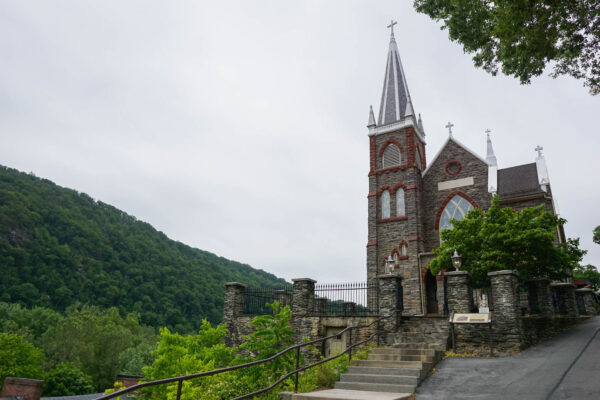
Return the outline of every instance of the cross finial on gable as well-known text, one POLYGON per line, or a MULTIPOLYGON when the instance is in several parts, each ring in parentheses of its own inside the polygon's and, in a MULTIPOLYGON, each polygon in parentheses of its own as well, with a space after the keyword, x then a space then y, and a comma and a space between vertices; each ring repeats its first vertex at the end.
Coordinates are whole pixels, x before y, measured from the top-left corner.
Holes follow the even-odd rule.
POLYGON ((445 127, 449 129, 449 135, 452 136, 452 127, 455 125, 450 122, 448 122, 448 123, 445 127))
POLYGON ((394 25, 395 25, 398 23, 394 21, 392 19, 390 25, 386 26, 391 29, 391 36, 394 37, 394 25))
POLYGON ((541 158, 542 157, 542 153, 541 152, 543 149, 544 148, 538 145, 534 150, 538 152, 538 158, 541 158))

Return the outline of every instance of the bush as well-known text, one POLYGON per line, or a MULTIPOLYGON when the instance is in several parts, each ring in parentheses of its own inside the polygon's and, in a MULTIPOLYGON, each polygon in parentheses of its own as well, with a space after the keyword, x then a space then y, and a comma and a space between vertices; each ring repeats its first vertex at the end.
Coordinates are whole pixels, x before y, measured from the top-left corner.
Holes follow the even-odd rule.
POLYGON ((43 394, 45 396, 66 396, 93 393, 94 390, 91 378, 80 370, 72 363, 61 363, 46 373, 43 394))
POLYGON ((43 379, 44 375, 43 367, 44 355, 42 351, 30 343, 26 342, 22 337, 16 334, 12 334, 0 333, 0 382, 4 382, 5 378, 9 376, 36 379, 43 379))

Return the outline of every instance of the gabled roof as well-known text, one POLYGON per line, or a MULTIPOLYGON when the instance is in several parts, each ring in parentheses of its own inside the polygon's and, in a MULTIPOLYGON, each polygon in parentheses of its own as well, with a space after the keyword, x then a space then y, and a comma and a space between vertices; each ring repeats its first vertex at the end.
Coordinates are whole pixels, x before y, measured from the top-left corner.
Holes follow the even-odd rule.
POLYGON ((401 120, 407 116, 414 115, 412 104, 398 50, 392 29, 392 31, 386 65, 386 69, 380 107, 378 122, 378 126, 389 124, 401 120))
POLYGON ((543 193, 539 183, 536 163, 531 163, 498 170, 498 195, 502 198, 520 196, 534 194, 543 193))
POLYGON ((488 164, 487 161, 452 136, 449 136, 445 143, 441 147, 429 163, 427 167, 423 172, 422 176, 425 176, 442 152, 446 147, 451 140, 457 145, 462 148, 475 157, 483 162, 483 163, 488 164))

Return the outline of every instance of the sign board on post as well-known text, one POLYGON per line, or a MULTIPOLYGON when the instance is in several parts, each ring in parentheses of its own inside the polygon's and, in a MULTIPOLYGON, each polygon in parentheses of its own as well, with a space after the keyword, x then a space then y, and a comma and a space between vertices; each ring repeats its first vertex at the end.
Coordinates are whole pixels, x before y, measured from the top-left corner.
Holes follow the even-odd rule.
POLYGON ((491 313, 484 314, 482 313, 456 313, 452 312, 449 320, 451 328, 452 338, 452 342, 453 350, 456 351, 454 324, 489 324, 489 337, 490 355, 494 356, 493 355, 492 328, 492 324, 491 313))
POLYGON ((475 313, 453 313, 450 322, 459 324, 463 323, 482 324, 487 324, 491 322, 491 314, 475 313))

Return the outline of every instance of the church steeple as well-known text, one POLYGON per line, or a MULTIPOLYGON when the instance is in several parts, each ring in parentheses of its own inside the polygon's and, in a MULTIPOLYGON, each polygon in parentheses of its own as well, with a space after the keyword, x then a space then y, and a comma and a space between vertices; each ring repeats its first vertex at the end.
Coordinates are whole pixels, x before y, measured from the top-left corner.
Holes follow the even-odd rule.
POLYGON ((408 116, 414 116, 414 112, 407 84, 394 35, 393 28, 396 22, 392 21, 388 28, 391 28, 391 35, 386 66, 386 70, 381 100, 378 123, 379 126, 399 121, 408 116))
POLYGON ((496 157, 493 150, 492 143, 490 138, 490 134, 491 130, 487 129, 486 131, 487 137, 487 151, 486 160, 488 164, 488 165, 497 167, 497 162, 496 157))
POLYGON ((498 171, 497 162, 496 157, 494 153, 490 136, 491 129, 486 129, 485 133, 487 134, 487 150, 486 161, 488 165, 488 192, 493 195, 497 193, 498 187, 498 177, 497 179, 498 171))

